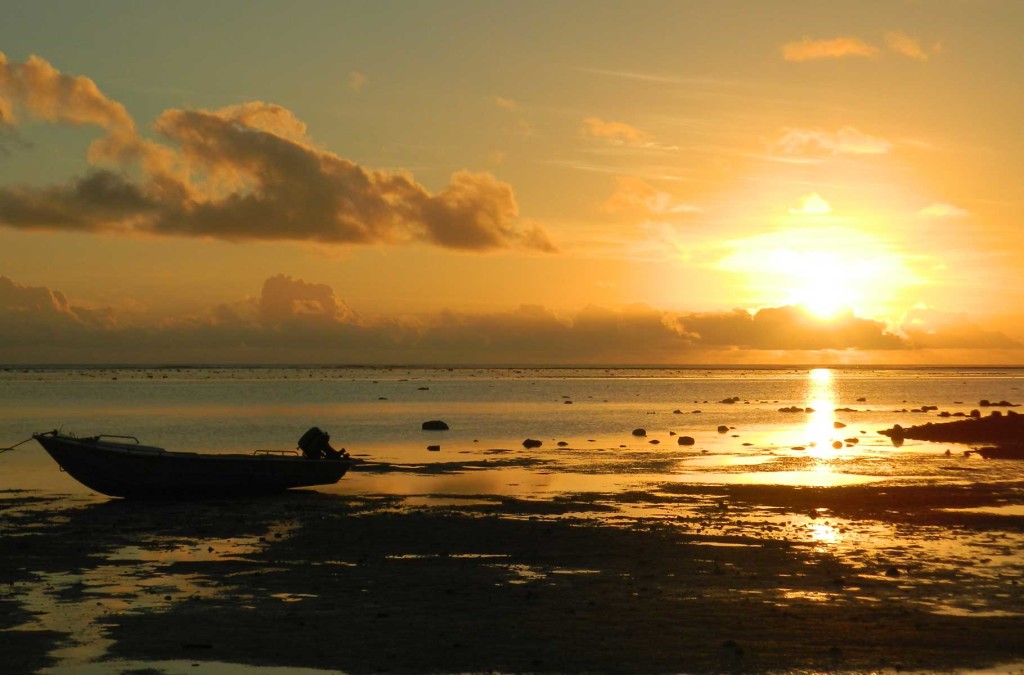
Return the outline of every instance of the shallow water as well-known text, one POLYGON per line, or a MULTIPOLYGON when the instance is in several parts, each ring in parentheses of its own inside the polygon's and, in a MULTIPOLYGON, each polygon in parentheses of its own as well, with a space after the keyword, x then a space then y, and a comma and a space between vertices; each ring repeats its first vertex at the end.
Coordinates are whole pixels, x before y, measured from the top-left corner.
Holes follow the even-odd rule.
MULTIPOLYGON (((966 446, 910 441, 897 448, 877 430, 936 421, 940 412, 967 414, 982 401, 1024 401, 1024 369, 867 370, 791 369, 644 369, 72 368, 0 370, 0 448, 54 427, 77 435, 124 434, 172 450, 227 452, 294 448, 296 439, 312 424, 331 431, 333 443, 366 461, 337 484, 314 492, 386 501, 377 514, 435 509, 512 519, 594 521, 613 528, 663 527, 700 538, 705 551, 784 544, 845 566, 848 579, 808 588, 809 570, 793 569, 779 587, 758 585, 741 593, 749 600, 784 607, 792 603, 889 603, 894 598, 937 616, 1023 618, 1024 544, 1024 462, 965 456, 966 446), (422 431, 421 423, 441 418, 452 428, 443 432, 422 431), (542 441, 539 448, 523 448, 526 437, 542 441), (679 445, 681 435, 693 437, 693 445, 679 445)), ((178 672, 186 661, 109 661, 115 643, 104 623, 111 616, 168 615, 188 602, 217 598, 226 582, 210 565, 249 564, 272 544, 287 541, 303 528, 286 519, 269 524, 266 531, 214 536, 209 524, 165 537, 144 529, 93 557, 81 570, 36 571, 1 594, 32 615, 8 630, 66 635, 48 652, 53 672, 109 672, 119 667, 178 672)), ((89 523, 92 508, 121 515, 123 503, 90 493, 60 470, 34 442, 0 455, 0 492, 17 501, 36 494, 89 523)), ((509 584, 550 585, 555 576, 594 572, 572 568, 540 570, 508 556, 455 550, 442 556, 458 565, 466 559, 505 570, 509 584)), ((261 601, 301 606, 318 598, 315 585, 273 594, 261 601)), ((50 515, 45 522, 0 523, 0 533, 18 538, 60 524, 50 515)), ((189 672, 219 672, 228 664, 188 660, 189 672)), ((413 549, 393 555, 396 560, 419 560, 423 554, 413 549)), ((7 511, 7 518, 33 508, 31 501, 7 511)), ((354 567, 357 562, 331 559, 317 564, 354 567)), ((335 499, 320 506, 335 509, 348 502, 335 499)), ((708 553, 707 563, 718 573, 717 555, 708 553)), ((733 602, 738 592, 731 587, 721 601, 733 602)))
MULTIPOLYGON (((168 449, 226 452, 292 448, 303 430, 314 424, 331 432, 333 443, 368 461, 403 465, 401 476, 354 472, 328 491, 416 494, 464 491, 514 495, 625 489, 651 481, 835 485, 885 479, 943 482, 1019 480, 1021 463, 965 459, 957 445, 909 442, 897 449, 878 429, 937 421, 938 412, 967 413, 982 400, 1020 402, 1024 397, 1024 371, 1012 369, 848 370, 810 369, 401 369, 283 368, 116 368, 12 369, 0 370, 0 446, 12 445, 37 430, 60 429, 80 435, 125 434, 168 449), (422 431, 422 421, 441 418, 452 428, 443 432, 422 431), (526 437, 542 441, 542 447, 526 451, 521 444, 526 437), (683 434, 696 439, 691 447, 676 443, 683 434), (779 412, 791 406, 815 412, 779 412), (921 406, 938 406, 939 410, 920 412, 921 406), (630 433, 642 427, 645 437, 630 433)), ((69 493, 84 492, 31 443, 1 456, 0 489, 24 488, 69 493)))

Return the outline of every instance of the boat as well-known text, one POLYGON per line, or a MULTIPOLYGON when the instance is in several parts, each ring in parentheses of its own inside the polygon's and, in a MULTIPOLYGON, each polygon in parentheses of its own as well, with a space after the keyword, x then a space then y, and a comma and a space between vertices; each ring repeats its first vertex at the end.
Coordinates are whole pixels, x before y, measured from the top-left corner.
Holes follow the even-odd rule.
POLYGON ((159 447, 144 445, 132 436, 101 435, 81 438, 55 431, 32 435, 65 472, 90 489, 108 496, 134 499, 239 496, 280 492, 288 489, 334 484, 342 478, 355 461, 346 456, 333 459, 310 458, 293 451, 257 450, 250 454, 223 454, 169 451, 159 447))

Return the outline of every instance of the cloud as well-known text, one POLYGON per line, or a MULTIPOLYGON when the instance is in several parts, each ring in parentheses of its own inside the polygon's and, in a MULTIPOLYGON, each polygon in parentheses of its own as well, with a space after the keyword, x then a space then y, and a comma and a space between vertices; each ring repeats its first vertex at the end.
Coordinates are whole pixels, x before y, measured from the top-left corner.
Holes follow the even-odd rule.
POLYGON ((824 322, 796 305, 709 313, 667 312, 641 304, 617 309, 591 306, 561 316, 542 306, 527 305, 508 311, 473 313, 446 311, 416 317, 361 315, 350 309, 331 286, 276 274, 265 281, 258 296, 214 307, 196 316, 165 319, 158 324, 133 326, 118 320, 111 309, 85 310, 59 291, 22 285, 0 276, 0 349, 9 363, 101 362, 148 363, 452 363, 469 364, 708 363, 707 359, 757 359, 757 353, 771 351, 772 360, 810 351, 871 352, 896 362, 923 349, 1020 349, 1024 345, 1000 332, 982 329, 962 315, 920 309, 908 314, 898 333, 888 329, 883 322, 856 316, 851 312, 824 322))
POLYGON ((949 204, 941 203, 934 203, 919 210, 918 215, 922 217, 937 219, 960 218, 969 216, 970 212, 964 209, 949 204))
POLYGON ((894 145, 887 140, 867 134, 851 126, 845 126, 833 132, 817 129, 786 128, 783 134, 773 145, 776 149, 789 154, 801 154, 818 150, 836 155, 845 154, 857 155, 872 154, 887 154, 894 145))
POLYGON ((7 102, 3 107, 5 120, 15 121, 15 106, 21 107, 33 117, 48 122, 78 125, 95 125, 113 132, 124 133, 134 133, 134 124, 124 106, 104 96, 93 81, 86 77, 63 74, 43 59, 33 55, 22 63, 11 63, 4 54, 0 52, 0 97, 7 102))
POLYGON ((901 31, 889 31, 885 36, 886 42, 890 50, 898 54, 920 61, 928 61, 929 55, 921 46, 918 40, 909 36, 905 33, 901 31))
POLYGON ((805 215, 816 216, 831 214, 831 207, 829 203, 817 193, 811 193, 801 198, 800 205, 796 208, 790 208, 789 213, 795 215, 805 215))
POLYGON ((493 101, 496 106, 504 110, 512 112, 517 111, 519 107, 518 103, 512 99, 500 96, 494 96, 493 101))
POLYGON ((24 65, 0 63, 0 93, 43 120, 76 124, 94 124, 110 131, 90 148, 90 161, 112 163, 113 167, 93 168, 85 176, 56 187, 0 186, 0 224, 23 229, 61 229, 97 232, 129 232, 224 239, 309 241, 333 244, 390 244, 420 242, 457 250, 480 251, 517 247, 549 252, 556 250, 540 225, 520 218, 512 187, 488 173, 456 172, 447 187, 433 194, 406 173, 367 169, 311 144, 304 124, 284 107, 255 101, 214 110, 167 110, 158 117, 153 128, 168 144, 142 139, 122 106, 105 98, 88 78, 65 76, 35 56, 24 65))
POLYGON ((368 78, 364 73, 357 71, 351 71, 348 76, 348 83, 351 90, 355 92, 361 92, 368 82, 368 78))
POLYGON ((118 329, 112 311, 108 309, 90 309, 73 306, 62 292, 47 288, 22 285, 5 276, 0 276, 0 323, 4 328, 0 338, 0 352, 16 348, 25 348, 44 351, 51 345, 65 341, 72 341, 82 335, 106 335, 118 329))
POLYGON ((928 308, 910 310, 903 320, 901 330, 910 342, 919 348, 936 348, 953 349, 958 348, 979 349, 1018 348, 1024 345, 1001 332, 986 330, 971 321, 965 313, 955 312, 945 312, 928 308))
POLYGON ((335 295, 333 289, 325 284, 310 283, 284 275, 277 275, 267 279, 264 283, 259 303, 259 316, 262 323, 276 326, 296 322, 350 322, 357 318, 355 313, 335 295))
POLYGON ((801 62, 810 60, 829 59, 836 59, 848 57, 872 57, 878 55, 878 48, 854 37, 836 37, 838 38, 815 40, 806 37, 802 41, 788 43, 782 46, 783 58, 787 61, 801 62))
POLYGON ((672 195, 659 190, 640 178, 629 176, 618 176, 614 193, 601 206, 606 213, 632 215, 643 217, 688 213, 701 213, 703 208, 679 202, 672 195))
POLYGON ((773 308, 763 308, 752 314, 743 310, 735 310, 731 313, 703 314, 681 316, 677 320, 686 331, 694 335, 694 341, 704 346, 729 346, 743 348, 773 350, 808 350, 841 349, 886 350, 903 348, 907 346, 901 338, 888 332, 883 322, 856 317, 851 312, 830 321, 820 321, 804 309, 793 305, 773 308))
POLYGON ((588 117, 583 120, 582 133, 589 137, 601 139, 616 143, 631 144, 642 144, 651 140, 651 136, 647 133, 630 125, 619 122, 609 122, 596 117, 588 117))
MULTIPOLYGON (((798 42, 791 42, 783 45, 782 52, 784 60, 796 62, 825 59, 836 59, 850 57, 875 57, 881 52, 879 48, 856 37, 849 36, 830 39, 817 40, 806 38, 798 42)), ((920 61, 927 61, 931 54, 941 52, 941 45, 937 44, 929 51, 921 45, 920 41, 899 30, 887 32, 884 37, 889 52, 920 61)))

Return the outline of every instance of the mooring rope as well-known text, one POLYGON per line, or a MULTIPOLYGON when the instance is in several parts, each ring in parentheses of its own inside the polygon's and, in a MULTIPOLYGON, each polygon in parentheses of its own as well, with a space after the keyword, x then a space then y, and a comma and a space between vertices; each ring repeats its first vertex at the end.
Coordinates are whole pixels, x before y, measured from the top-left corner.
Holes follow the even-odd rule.
POLYGON ((31 436, 26 439, 16 444, 9 447, 4 448, 0 448, 0 454, 9 451, 13 450, 23 444, 33 440, 34 436, 31 436))

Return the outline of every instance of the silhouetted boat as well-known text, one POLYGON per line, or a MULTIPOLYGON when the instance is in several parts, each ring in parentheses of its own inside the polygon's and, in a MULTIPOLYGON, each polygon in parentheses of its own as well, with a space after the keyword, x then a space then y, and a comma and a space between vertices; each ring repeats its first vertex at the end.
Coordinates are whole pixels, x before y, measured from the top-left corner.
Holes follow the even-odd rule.
POLYGON ((173 452, 157 447, 142 445, 134 437, 105 435, 79 438, 52 431, 32 435, 66 472, 86 486, 105 495, 130 498, 165 498, 231 496, 271 493, 293 488, 332 484, 341 479, 354 462, 349 459, 310 459, 293 452, 257 451, 251 454, 208 454, 192 452, 173 452))

